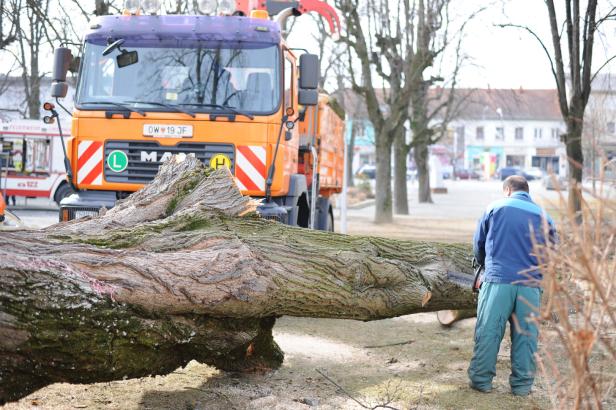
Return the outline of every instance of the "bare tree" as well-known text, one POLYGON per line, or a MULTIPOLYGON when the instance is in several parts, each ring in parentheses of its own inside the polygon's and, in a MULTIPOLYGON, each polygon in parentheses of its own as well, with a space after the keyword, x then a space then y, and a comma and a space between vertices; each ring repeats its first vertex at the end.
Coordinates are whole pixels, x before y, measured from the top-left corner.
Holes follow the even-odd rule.
POLYGON ((566 126, 566 131, 562 138, 565 144, 568 158, 570 187, 568 195, 568 204, 571 211, 580 212, 582 199, 581 188, 584 160, 582 139, 584 126, 584 114, 591 92, 591 84, 596 75, 616 56, 609 57, 595 72, 592 67, 595 37, 599 32, 600 27, 605 21, 616 19, 616 8, 612 7, 601 16, 597 15, 598 7, 598 0, 587 0, 584 11, 579 0, 565 0, 555 5, 554 0, 545 0, 549 18, 551 37, 551 47, 531 27, 515 24, 502 24, 501 27, 513 27, 523 29, 538 41, 549 60, 551 70, 557 86, 559 107, 566 126))
POLYGON ((0 0, 0 50, 5 48, 17 39, 17 28, 14 17, 16 12, 20 9, 21 0, 0 0))
POLYGON ((407 172, 407 158, 412 148, 419 182, 418 193, 418 203, 432 203, 428 167, 429 147, 439 141, 446 133, 449 122, 456 116, 466 97, 457 98, 456 92, 460 71, 466 59, 462 46, 466 25, 486 8, 482 7, 463 18, 461 22, 451 21, 449 10, 449 1, 419 1, 416 14, 411 16, 414 20, 414 30, 416 38, 413 44, 414 50, 413 72, 410 102, 410 128, 412 140, 407 143, 405 130, 400 130, 394 145, 395 168, 394 173, 394 201, 396 213, 409 214, 406 178, 407 172), (445 77, 440 75, 433 75, 425 79, 427 70, 436 69, 437 61, 442 60, 447 54, 451 54, 453 66, 445 77), (442 86, 434 87, 433 84, 442 82, 442 86))
MULTIPOLYGON (((425 0, 392 2, 387 0, 372 0, 361 6, 358 0, 337 0, 336 4, 346 19, 346 33, 341 38, 349 47, 349 63, 353 89, 364 98, 370 120, 375 130, 377 165, 376 198, 376 222, 388 222, 392 220, 391 161, 392 145, 395 153, 395 201, 397 213, 408 214, 408 198, 406 188, 406 160, 412 147, 418 170, 420 202, 431 202, 430 188, 428 174, 428 147, 440 138, 442 125, 433 128, 434 120, 438 115, 442 119, 446 117, 443 113, 451 99, 439 100, 437 104, 431 104, 429 90, 436 82, 443 81, 440 77, 427 75, 455 37, 448 34, 450 28, 449 11, 449 0, 425 0), (412 141, 407 144, 405 124, 409 119, 412 141), (358 63, 361 68, 361 77, 353 71, 354 63, 358 63)), ((455 87, 458 68, 449 80, 450 86, 455 87)), ((448 96, 453 100, 453 93, 449 91, 448 96)))
POLYGON ((22 16, 17 17, 17 47, 16 58, 21 69, 21 74, 24 90, 28 114, 29 119, 40 119, 40 87, 41 79, 44 75, 39 66, 42 49, 48 39, 47 25, 45 16, 49 15, 50 0, 27 0, 20 13, 22 16))
POLYGON ((374 127, 375 135, 377 169, 376 176, 376 199, 375 222, 380 223, 392 222, 393 218, 391 180, 391 160, 392 144, 408 117, 408 105, 413 85, 411 78, 414 74, 412 64, 416 56, 411 45, 414 40, 413 23, 410 17, 415 11, 415 5, 406 0, 400 2, 392 10, 390 0, 372 0, 368 2, 361 2, 357 0, 336 0, 336 4, 345 20, 345 32, 340 39, 349 46, 348 51, 349 68, 353 90, 365 100, 368 117, 374 127), (361 68, 361 73, 356 73, 354 67, 357 62, 361 68), (377 90, 382 89, 381 96, 377 90))

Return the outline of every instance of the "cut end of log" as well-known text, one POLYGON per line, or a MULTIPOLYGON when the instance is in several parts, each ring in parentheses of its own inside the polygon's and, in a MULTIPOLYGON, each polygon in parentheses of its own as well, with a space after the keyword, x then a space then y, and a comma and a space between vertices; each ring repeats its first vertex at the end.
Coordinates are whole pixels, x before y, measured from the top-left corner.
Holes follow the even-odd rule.
POLYGON ((476 317, 476 309, 464 309, 462 310, 443 310, 437 312, 437 318, 440 324, 445 327, 450 327, 456 322, 466 318, 476 317))
POLYGON ((432 293, 429 291, 427 291, 424 295, 422 299, 422 302, 421 306, 424 307, 430 301, 432 297, 432 293))

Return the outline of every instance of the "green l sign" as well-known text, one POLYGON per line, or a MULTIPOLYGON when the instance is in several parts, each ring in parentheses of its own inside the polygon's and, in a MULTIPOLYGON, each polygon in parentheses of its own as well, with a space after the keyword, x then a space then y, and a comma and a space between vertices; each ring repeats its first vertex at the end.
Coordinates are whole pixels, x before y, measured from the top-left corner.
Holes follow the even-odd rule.
POLYGON ((128 158, 125 152, 118 150, 114 150, 108 155, 107 160, 107 164, 109 168, 113 171, 118 173, 123 171, 127 168, 128 162, 128 158))

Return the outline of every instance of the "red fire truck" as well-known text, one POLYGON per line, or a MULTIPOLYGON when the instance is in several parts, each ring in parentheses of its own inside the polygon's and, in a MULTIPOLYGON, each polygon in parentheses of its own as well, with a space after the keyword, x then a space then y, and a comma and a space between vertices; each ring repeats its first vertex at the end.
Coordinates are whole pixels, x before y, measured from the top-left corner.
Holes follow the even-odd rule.
MULTIPOLYGON (((60 138, 57 128, 52 125, 45 125, 41 121, 29 120, 24 120, 6 123, 0 123, 0 191, 6 198, 15 197, 23 197, 32 198, 39 197, 51 199, 58 203, 73 192, 67 181, 63 163, 64 156, 60 138)), ((11 202, 6 200, 8 206, 11 202)))

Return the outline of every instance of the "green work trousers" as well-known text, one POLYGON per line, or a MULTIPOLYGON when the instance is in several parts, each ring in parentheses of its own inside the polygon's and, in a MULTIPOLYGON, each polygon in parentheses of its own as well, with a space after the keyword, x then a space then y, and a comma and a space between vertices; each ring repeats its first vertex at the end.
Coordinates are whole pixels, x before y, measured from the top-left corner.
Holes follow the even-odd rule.
POLYGON ((475 344, 468 374, 473 388, 482 391, 490 391, 492 387, 492 381, 496 373, 496 365, 499 348, 504 335, 507 322, 510 322, 511 344, 511 374, 509 378, 512 394, 525 395, 529 393, 534 380, 536 369, 535 354, 537 350, 538 329, 532 318, 537 315, 540 304, 541 290, 537 288, 519 285, 492 283, 487 282, 482 284, 479 295, 477 318, 474 337, 475 344))

